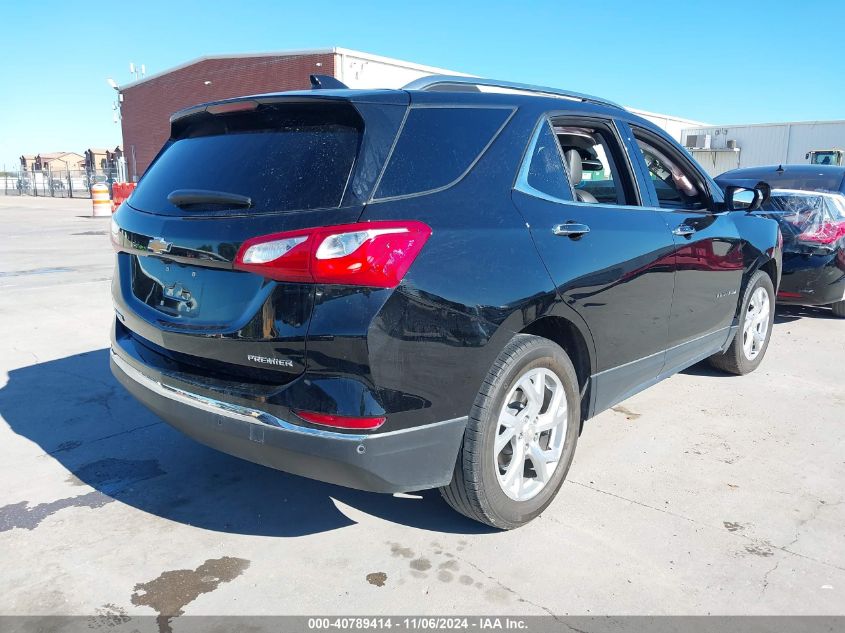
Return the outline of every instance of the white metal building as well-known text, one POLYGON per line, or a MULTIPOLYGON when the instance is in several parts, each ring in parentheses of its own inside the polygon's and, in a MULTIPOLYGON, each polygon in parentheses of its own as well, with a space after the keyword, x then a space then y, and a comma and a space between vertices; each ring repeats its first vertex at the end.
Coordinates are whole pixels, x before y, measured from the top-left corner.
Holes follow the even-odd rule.
POLYGON ((695 127, 705 126, 706 124, 702 122, 678 117, 671 115, 661 114, 638 109, 631 107, 626 107, 627 110, 650 121, 667 132, 676 140, 680 142, 682 138, 682 134, 685 129, 695 127))
POLYGON ((845 148, 845 120, 829 121, 788 122, 739 125, 711 126, 701 125, 684 129, 681 136, 682 143, 705 169, 713 176, 734 168, 779 164, 807 164, 807 153, 814 150, 845 148))

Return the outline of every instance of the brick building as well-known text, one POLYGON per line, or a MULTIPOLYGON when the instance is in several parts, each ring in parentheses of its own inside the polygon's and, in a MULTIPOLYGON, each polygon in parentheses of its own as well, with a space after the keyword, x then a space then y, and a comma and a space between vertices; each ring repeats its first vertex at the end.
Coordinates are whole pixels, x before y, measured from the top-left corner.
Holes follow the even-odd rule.
POLYGON ((465 74, 340 48, 259 54, 210 56, 197 59, 168 70, 119 87, 123 143, 129 179, 138 180, 169 136, 169 117, 178 110, 199 103, 238 96, 310 88, 309 74, 331 75, 353 88, 397 88, 417 78, 431 74, 465 74))

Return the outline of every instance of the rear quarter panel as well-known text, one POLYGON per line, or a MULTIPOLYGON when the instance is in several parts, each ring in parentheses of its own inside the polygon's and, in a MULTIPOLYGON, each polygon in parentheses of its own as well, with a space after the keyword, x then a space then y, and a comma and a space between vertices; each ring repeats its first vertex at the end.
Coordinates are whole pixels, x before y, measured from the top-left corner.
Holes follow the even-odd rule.
POLYGON ((518 112, 467 176, 456 185, 437 193, 367 205, 363 220, 410 219, 423 221, 432 228, 432 234, 399 288, 393 293, 369 328, 367 341, 372 377, 384 397, 402 405, 390 415, 391 428, 400 428, 467 415, 493 362, 513 335, 540 317, 566 310, 558 301, 555 288, 521 216, 512 203, 510 191, 536 117, 518 112))

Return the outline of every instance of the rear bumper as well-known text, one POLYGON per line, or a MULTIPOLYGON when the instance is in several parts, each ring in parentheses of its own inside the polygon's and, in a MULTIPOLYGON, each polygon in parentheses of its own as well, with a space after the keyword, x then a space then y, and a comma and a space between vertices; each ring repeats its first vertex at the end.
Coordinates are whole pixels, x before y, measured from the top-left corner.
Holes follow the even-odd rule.
POLYGON ((433 488, 447 484, 451 479, 467 419, 461 418, 386 433, 351 434, 300 426, 261 410, 225 401, 223 394, 199 393, 195 386, 185 384, 152 368, 147 368, 135 358, 120 354, 120 346, 112 350, 110 364, 113 374, 134 397, 171 425, 196 440, 220 451, 286 472, 361 490, 390 493, 433 488))
POLYGON ((822 267, 797 269, 790 271, 785 271, 778 291, 777 302, 783 304, 814 305, 828 305, 845 299, 845 273, 837 267, 832 265, 827 265, 822 267))
POLYGON ((841 247, 826 253, 823 249, 818 252, 800 252, 792 250, 784 253, 782 282, 778 290, 777 302, 783 304, 814 305, 828 305, 845 299, 845 250, 841 247))

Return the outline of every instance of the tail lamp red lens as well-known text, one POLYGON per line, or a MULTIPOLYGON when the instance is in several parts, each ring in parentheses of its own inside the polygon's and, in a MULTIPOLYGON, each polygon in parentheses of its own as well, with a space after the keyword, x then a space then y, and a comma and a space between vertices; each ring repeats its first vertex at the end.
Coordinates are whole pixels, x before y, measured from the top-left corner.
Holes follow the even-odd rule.
POLYGON ((296 411, 296 415, 308 422, 319 425, 324 426, 345 429, 370 430, 380 427, 385 421, 386 417, 354 417, 302 411, 296 411))
POLYGON ((377 221, 298 230, 272 234, 250 239, 244 242, 237 253, 234 263, 236 269, 250 271, 275 280, 284 281, 353 285, 390 288, 398 286, 431 234, 431 229, 420 221, 377 221))
POLYGON ((808 242, 828 245, 832 244, 845 236, 845 221, 832 222, 828 221, 821 224, 809 231, 805 231, 797 236, 796 240, 803 242, 808 242))

